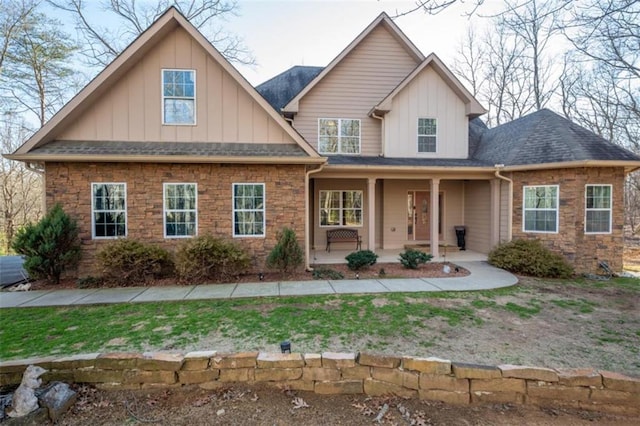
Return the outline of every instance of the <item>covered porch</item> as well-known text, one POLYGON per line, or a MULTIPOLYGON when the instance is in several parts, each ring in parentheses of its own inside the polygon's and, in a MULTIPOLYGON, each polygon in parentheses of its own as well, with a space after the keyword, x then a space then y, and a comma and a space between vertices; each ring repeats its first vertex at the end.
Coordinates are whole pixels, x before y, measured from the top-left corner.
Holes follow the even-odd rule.
POLYGON ((344 263, 346 255, 356 250, 353 242, 332 244, 330 252, 326 251, 328 235, 334 229, 349 228, 358 233, 362 248, 374 251, 379 257, 378 262, 398 262, 399 254, 407 247, 416 246, 435 257, 431 261, 484 261, 492 248, 499 243, 510 239, 510 214, 511 184, 492 173, 478 171, 426 173, 413 170, 409 173, 382 172, 375 177, 361 173, 326 171, 317 174, 310 181, 308 222, 310 231, 307 250, 309 264, 344 263), (466 235, 466 251, 459 250, 457 246, 456 229, 463 225, 466 235))

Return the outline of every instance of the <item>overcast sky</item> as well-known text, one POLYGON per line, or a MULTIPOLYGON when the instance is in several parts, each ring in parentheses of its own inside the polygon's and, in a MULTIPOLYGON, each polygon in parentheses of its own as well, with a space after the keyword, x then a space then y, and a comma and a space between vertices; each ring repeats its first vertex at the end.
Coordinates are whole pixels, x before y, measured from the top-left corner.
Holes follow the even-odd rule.
MULTIPOLYGON (((257 60, 257 66, 236 66, 252 84, 257 85, 295 65, 325 66, 335 57, 383 10, 392 16, 415 7, 414 1, 371 0, 326 1, 294 0, 239 0, 238 16, 230 19, 224 27, 242 38, 257 60)), ((486 25, 486 19, 475 18, 471 20, 464 13, 472 10, 472 0, 465 0, 434 16, 428 15, 420 11, 395 19, 401 29, 425 55, 434 52, 450 67, 457 48, 466 31, 467 26, 472 24, 480 29, 486 25)), ((499 0, 486 0, 479 12, 486 14, 498 10, 503 2, 499 0)))

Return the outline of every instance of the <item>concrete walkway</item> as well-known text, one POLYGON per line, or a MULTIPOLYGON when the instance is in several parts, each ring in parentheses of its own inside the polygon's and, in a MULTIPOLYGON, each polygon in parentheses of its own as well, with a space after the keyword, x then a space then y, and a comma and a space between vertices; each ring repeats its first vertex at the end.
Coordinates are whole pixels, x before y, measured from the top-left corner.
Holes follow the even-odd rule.
POLYGON ((437 278, 338 280, 329 280, 268 282, 158 287, 131 287, 98 289, 52 290, 20 292, 0 292, 0 308, 19 307, 74 306, 97 304, 128 303, 207 299, 220 299, 253 297, 376 293, 405 292, 464 291, 493 289, 515 285, 518 281, 514 275, 480 261, 456 262, 456 264, 470 271, 470 275, 465 277, 437 278))

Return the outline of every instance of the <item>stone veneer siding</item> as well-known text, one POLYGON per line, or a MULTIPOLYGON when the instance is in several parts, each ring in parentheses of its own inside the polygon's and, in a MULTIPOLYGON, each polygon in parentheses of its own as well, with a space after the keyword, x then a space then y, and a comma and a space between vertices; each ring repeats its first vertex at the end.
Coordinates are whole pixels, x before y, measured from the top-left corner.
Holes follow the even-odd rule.
POLYGON ((216 389, 234 382, 251 383, 262 383, 276 387, 314 392, 318 394, 364 394, 373 396, 396 395, 401 397, 440 401, 451 404, 528 404, 545 407, 564 407, 632 416, 640 416, 640 378, 590 368, 578 369, 554 369, 529 366, 507 365, 494 366, 459 363, 433 357, 394 356, 365 353, 339 353, 327 352, 320 354, 246 352, 227 354, 214 351, 201 351, 184 354, 170 353, 109 353, 4 361, 0 362, 0 387, 19 384, 27 365, 38 365, 49 371, 42 377, 44 382, 61 381, 92 384, 102 389, 154 389, 171 387, 198 386, 204 389, 216 389))
POLYGON ((262 269, 267 254, 276 245, 276 232, 286 226, 292 228, 302 243, 305 220, 304 195, 305 165, 185 164, 143 163, 46 163, 46 199, 47 209, 59 202, 65 211, 78 221, 82 246, 82 257, 76 276, 84 276, 99 273, 95 260, 97 251, 113 240, 109 239, 92 239, 91 218, 91 183, 127 183, 127 238, 156 244, 173 251, 185 238, 164 238, 163 221, 163 183, 197 183, 198 235, 210 234, 231 239, 248 249, 254 259, 254 269, 262 269), (232 225, 232 183, 265 183, 266 236, 233 238, 232 225))
POLYGON ((563 255, 575 268, 577 273, 598 273, 598 262, 605 259, 614 271, 621 271, 623 256, 624 189, 624 172, 622 168, 574 168, 520 172, 515 172, 510 176, 514 181, 513 239, 538 239, 551 249, 563 255), (533 185, 559 185, 559 233, 541 233, 523 232, 523 187, 533 185), (585 193, 587 184, 612 184, 612 229, 610 234, 585 234, 585 193))

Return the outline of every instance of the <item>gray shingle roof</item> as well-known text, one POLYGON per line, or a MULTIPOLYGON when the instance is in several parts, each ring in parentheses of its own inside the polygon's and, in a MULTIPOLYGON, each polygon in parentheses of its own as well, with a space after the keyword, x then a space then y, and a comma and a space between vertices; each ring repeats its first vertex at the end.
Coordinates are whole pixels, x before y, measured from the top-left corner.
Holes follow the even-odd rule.
POLYGON ((358 156, 337 155, 328 157, 328 165, 335 165, 356 166, 360 165, 379 166, 407 166, 414 167, 416 166, 427 167, 491 167, 495 164, 472 159, 459 159, 415 158, 395 158, 372 156, 358 156))
POLYGON ((256 90, 271 104, 273 108, 279 111, 312 80, 324 69, 323 67, 307 66, 295 66, 257 86, 256 90))
POLYGON ((144 156, 151 155, 178 156, 236 156, 259 157, 308 157, 301 147, 296 144, 250 143, 167 142, 125 142, 103 141, 68 141, 58 140, 34 149, 31 153, 38 154, 67 155, 140 155, 144 156))
POLYGON ((588 130, 547 109, 544 109, 483 132, 476 150, 472 155, 475 160, 484 161, 492 164, 517 165, 529 165, 549 163, 591 160, 602 161, 640 161, 640 157, 621 147, 610 142, 588 130))

